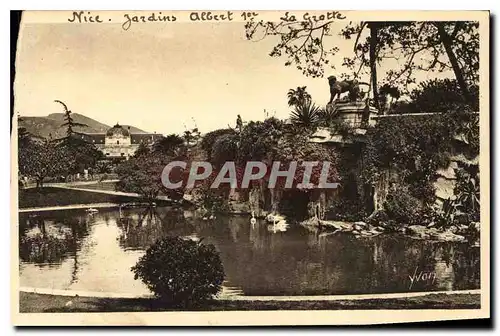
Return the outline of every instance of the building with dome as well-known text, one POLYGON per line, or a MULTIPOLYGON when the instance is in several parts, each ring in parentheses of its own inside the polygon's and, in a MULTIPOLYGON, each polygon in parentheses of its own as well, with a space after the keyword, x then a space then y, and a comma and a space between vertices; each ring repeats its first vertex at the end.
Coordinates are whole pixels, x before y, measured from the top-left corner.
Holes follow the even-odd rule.
POLYGON ((89 142, 93 143, 97 148, 103 152, 107 159, 123 159, 125 160, 134 155, 141 143, 150 146, 158 139, 162 138, 162 134, 152 133, 133 133, 130 131, 130 127, 123 127, 117 123, 105 133, 88 133, 82 134, 82 138, 89 142))

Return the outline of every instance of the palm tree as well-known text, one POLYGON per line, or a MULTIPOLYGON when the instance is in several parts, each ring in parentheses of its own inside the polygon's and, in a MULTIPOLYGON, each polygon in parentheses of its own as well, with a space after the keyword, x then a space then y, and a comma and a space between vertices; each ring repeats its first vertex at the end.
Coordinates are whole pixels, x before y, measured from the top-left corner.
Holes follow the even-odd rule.
POLYGON ((304 87, 297 87, 297 89, 290 89, 287 94, 288 101, 288 105, 291 106, 299 106, 311 101, 311 96, 306 90, 306 86, 302 86, 304 87))
POLYGON ((198 129, 196 127, 190 130, 185 130, 185 131, 182 136, 182 137, 184 140, 187 147, 190 147, 197 144, 198 140, 201 138, 201 134, 198 129))
POLYGON ((168 155, 175 155, 178 151, 184 144, 184 139, 176 134, 170 134, 158 140, 154 143, 153 148, 154 152, 158 153, 162 153, 168 155))
POLYGON ((321 109, 309 100, 302 104, 295 106, 295 109, 291 112, 290 119, 294 124, 302 126, 306 128, 310 128, 316 126, 320 119, 321 113, 321 109))

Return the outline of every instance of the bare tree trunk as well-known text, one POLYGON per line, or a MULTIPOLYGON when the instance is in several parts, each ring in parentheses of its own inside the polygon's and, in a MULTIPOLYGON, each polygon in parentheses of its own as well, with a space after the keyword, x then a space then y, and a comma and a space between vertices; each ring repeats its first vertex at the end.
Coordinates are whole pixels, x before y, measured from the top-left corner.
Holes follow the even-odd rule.
POLYGON ((378 25, 372 22, 369 24, 370 30, 370 48, 369 52, 370 60, 370 64, 371 78, 373 94, 376 109, 380 111, 379 100, 377 77, 376 61, 377 55, 378 31, 378 25))
POLYGON ((452 40, 450 36, 446 31, 444 27, 444 23, 440 22, 436 22, 435 25, 437 27, 440 37, 449 59, 456 78, 462 92, 467 102, 470 104, 472 103, 472 98, 469 92, 468 87, 465 80, 461 69, 455 54, 454 53, 452 47, 452 40))

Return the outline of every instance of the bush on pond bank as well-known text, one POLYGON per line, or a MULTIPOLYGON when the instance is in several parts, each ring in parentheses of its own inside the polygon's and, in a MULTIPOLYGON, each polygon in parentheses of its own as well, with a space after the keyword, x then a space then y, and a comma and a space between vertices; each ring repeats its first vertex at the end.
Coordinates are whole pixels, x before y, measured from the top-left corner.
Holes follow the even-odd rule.
POLYGON ((167 236, 153 244, 132 268, 136 279, 140 278, 157 297, 170 304, 185 305, 202 302, 212 298, 221 291, 224 278, 224 272, 222 263, 218 253, 212 244, 205 245, 190 239, 183 239, 179 237, 171 237, 167 236))

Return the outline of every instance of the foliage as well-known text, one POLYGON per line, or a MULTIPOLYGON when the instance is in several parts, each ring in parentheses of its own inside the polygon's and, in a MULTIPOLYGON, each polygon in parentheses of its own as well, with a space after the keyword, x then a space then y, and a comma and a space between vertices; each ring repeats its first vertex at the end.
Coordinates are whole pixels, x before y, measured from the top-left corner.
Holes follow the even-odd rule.
POLYGON ((133 156, 137 158, 143 156, 147 156, 151 154, 151 149, 143 142, 141 142, 138 147, 133 156))
POLYGON ((244 128, 241 133, 241 140, 238 154, 238 159, 240 162, 253 161, 268 161, 277 154, 276 150, 279 140, 284 136, 284 123, 280 120, 276 118, 269 118, 263 121, 250 121, 244 128))
POLYGON ((19 150, 19 172, 24 175, 30 176, 36 179, 37 185, 39 187, 43 187, 43 183, 46 178, 66 175, 75 164, 75 157, 71 155, 66 148, 56 146, 51 143, 47 142, 45 143, 33 143, 27 147, 21 148, 19 150))
POLYGON ((349 138, 349 137, 354 135, 354 131, 353 127, 352 127, 343 120, 339 118, 334 118, 328 122, 327 127, 332 135, 337 134, 341 135, 345 138, 349 138))
POLYGON ((294 124, 301 126, 307 129, 311 129, 317 126, 321 116, 322 112, 320 108, 310 101, 305 102, 297 105, 296 104, 293 111, 291 112, 290 119, 294 124))
POLYGON ((58 147, 62 148, 63 150, 67 151, 68 155, 74 158, 74 163, 71 167, 69 171, 70 174, 74 174, 82 171, 87 168, 92 167, 96 165, 98 161, 103 159, 104 155, 94 144, 87 141, 81 138, 77 135, 72 135, 72 136, 65 138, 58 142, 56 142, 58 147))
POLYGON ((456 208, 462 213, 467 215, 470 221, 479 221, 480 215, 480 190, 479 169, 478 165, 467 165, 455 170, 456 178, 456 185, 454 189, 455 203, 456 208))
POLYGON ((480 147, 480 139, 479 114, 473 113, 455 114, 455 118, 451 119, 451 127, 455 128, 458 138, 462 143, 463 145, 461 149, 467 157, 472 158, 476 157, 479 153, 480 147))
POLYGON ((226 212, 229 210, 229 206, 227 198, 224 193, 221 193, 220 190, 206 189, 202 196, 201 203, 204 209, 206 209, 209 213, 226 212))
POLYGON ((218 253, 212 244, 206 245, 190 240, 184 240, 178 237, 165 237, 148 248, 145 254, 132 269, 136 279, 141 279, 157 297, 172 304, 185 305, 200 303, 211 298, 221 291, 224 278, 223 266, 218 253))
POLYGON ((327 218, 334 220, 347 221, 358 221, 364 218, 368 215, 362 202, 360 202, 358 197, 354 197, 350 198, 340 196, 333 204, 328 210, 327 218))
POLYGON ((400 223, 413 224, 422 224, 419 220, 422 209, 422 205, 420 201, 406 192, 402 190, 396 190, 398 191, 393 191, 388 194, 386 202, 384 204, 384 208, 389 218, 394 220, 400 223))
MULTIPOLYGON (((415 83, 415 74, 420 71, 427 72, 440 72, 453 71, 466 101, 470 102, 468 87, 479 82, 479 23, 471 21, 441 22, 419 21, 365 22, 350 22, 339 32, 345 39, 354 40, 352 56, 344 57, 342 65, 348 69, 354 78, 360 78, 368 70, 372 80, 374 96, 378 102, 377 92, 378 86, 376 70, 377 66, 383 66, 387 61, 402 60, 395 67, 393 62, 387 69, 384 81, 407 92, 409 85, 415 83)), ((313 77, 324 77, 325 69, 330 67, 340 50, 329 40, 329 36, 334 36, 332 29, 336 20, 326 20, 318 21, 309 20, 303 21, 282 20, 278 22, 253 21, 245 24, 246 36, 249 40, 261 40, 267 37, 278 38, 269 55, 273 57, 286 57, 285 66, 295 65, 304 75, 313 77)), ((343 73, 341 77, 348 77, 347 73, 343 73)))
POLYGON ((31 159, 30 156, 32 152, 32 148, 35 144, 32 139, 31 136, 24 127, 18 127, 18 162, 19 170, 20 174, 26 174, 26 166, 30 163, 31 159))
POLYGON ((306 90, 306 86, 302 86, 304 87, 298 87, 295 89, 290 89, 287 94, 288 101, 288 105, 292 107, 293 106, 301 106, 311 102, 311 96, 306 90))
MULTIPOLYGON (((396 109, 394 113, 410 113, 433 112, 444 112, 453 111, 462 108, 462 109, 467 108, 468 103, 462 93, 456 80, 444 79, 434 79, 426 81, 420 83, 418 87, 411 91, 410 96, 411 101, 405 111, 399 111, 396 109)), ((472 100, 469 108, 475 111, 479 111, 479 103, 478 86, 473 84, 469 89, 472 100)))
POLYGON ((401 93, 398 88, 387 83, 380 87, 379 93, 379 97, 378 107, 383 114, 387 114, 391 112, 394 106, 398 101, 401 97, 401 93))
POLYGON ((74 128, 77 127, 88 127, 88 125, 80 123, 75 122, 71 115, 72 111, 68 109, 67 105, 63 102, 59 100, 55 100, 55 102, 60 104, 63 106, 64 110, 64 118, 65 122, 60 126, 62 127, 66 127, 66 137, 62 140, 71 138, 73 135, 78 134, 82 134, 80 133, 75 131, 74 128))
POLYGON ((95 169, 95 173, 100 174, 107 174, 111 173, 112 169, 112 167, 110 163, 106 160, 101 160, 97 162, 94 168, 95 169))
MULTIPOLYGON (((312 169, 310 180, 312 184, 317 185, 324 161, 328 161, 332 164, 329 169, 328 182, 334 182, 338 180, 338 176, 335 165, 336 157, 333 151, 319 144, 312 143, 308 141, 309 130, 300 125, 287 124, 277 118, 269 118, 262 121, 251 121, 233 131, 218 130, 201 142, 206 151, 211 143, 210 159, 216 168, 210 177, 199 183, 196 187, 201 194, 200 199, 207 209, 227 209, 230 188, 228 184, 224 184, 217 190, 210 189, 210 184, 217 174, 217 167, 221 167, 226 162, 230 161, 235 162, 237 184, 240 185, 246 164, 250 161, 258 161, 264 163, 267 167, 268 174, 259 181, 251 181, 252 187, 260 188, 266 185, 270 176, 269 172, 274 162, 280 161, 280 170, 288 169, 292 161, 298 162, 295 177, 292 184, 295 188, 302 180, 305 169, 302 165, 302 161, 317 161, 321 163, 312 169)), ((278 178, 275 190, 281 191, 284 186, 285 178, 278 178)))
POLYGON ((184 140, 186 147, 191 147, 197 144, 200 138, 201 138, 201 134, 197 127, 194 128, 185 130, 182 136, 184 140))
POLYGON ((184 146, 184 139, 176 134, 172 134, 159 138, 153 145, 153 150, 155 153, 159 153, 172 156, 179 155, 184 146))
POLYGON ((455 218, 458 212, 457 206, 455 201, 449 198, 444 200, 441 209, 436 209, 435 214, 433 220, 437 228, 438 227, 448 227, 455 224, 455 218))
POLYGON ((298 70, 306 75, 314 77, 322 77, 324 73, 323 65, 327 65, 331 61, 327 58, 334 55, 339 51, 339 47, 326 47, 323 40, 325 36, 329 36, 331 32, 331 21, 323 22, 316 24, 311 21, 277 22, 254 21, 245 23, 246 35, 247 39, 252 40, 259 40, 268 36, 279 36, 280 40, 273 48, 269 54, 272 57, 286 56, 289 59, 285 62, 285 66, 289 66, 294 62, 298 70))
POLYGON ((209 159, 210 161, 210 157, 214 143, 216 142, 218 138, 224 135, 232 135, 236 134, 235 130, 234 130, 230 128, 226 128, 222 129, 218 129, 207 133, 203 136, 201 141, 200 144, 201 148, 209 155, 209 159))
MULTIPOLYGON (((260 161, 266 163, 269 171, 273 162, 280 161, 282 166, 280 169, 287 169, 289 164, 293 161, 297 162, 297 168, 295 176, 294 184, 301 183, 304 169, 301 165, 303 161, 330 161, 333 165, 329 171, 331 175, 329 181, 336 180, 337 176, 335 167, 336 161, 335 153, 321 145, 309 142, 308 137, 309 133, 302 127, 294 128, 290 128, 280 120, 273 118, 269 118, 262 122, 249 122, 243 130, 241 136, 241 142, 239 147, 237 160, 241 168, 249 161, 260 161)), ((313 168, 311 179, 311 183, 317 184, 322 165, 320 164, 313 168)), ((268 178, 270 176, 265 176, 264 180, 268 178)))
POLYGON ((172 189, 168 189, 163 185, 161 180, 162 172, 167 162, 167 159, 153 154, 137 158, 131 158, 120 165, 116 168, 116 172, 118 175, 119 181, 116 186, 117 190, 136 193, 141 195, 151 202, 156 199, 160 192, 167 195, 173 199, 178 199, 182 198, 183 192, 183 188, 172 189))
POLYGON ((27 131, 25 127, 18 127, 18 148, 26 148, 30 145, 31 145, 33 141, 31 137, 31 134, 27 131))
POLYGON ((82 171, 86 168, 93 167, 98 161, 104 157, 103 153, 98 150, 94 144, 86 140, 83 133, 75 131, 74 127, 88 127, 84 124, 75 122, 72 116, 72 111, 68 109, 67 105, 63 101, 56 100, 55 102, 60 103, 64 108, 64 118, 65 122, 60 126, 66 128, 66 136, 62 138, 53 140, 54 143, 58 146, 65 149, 74 160, 74 164, 71 167, 68 173, 77 173, 82 171))
MULTIPOLYGON (((479 222, 480 218, 480 199, 479 176, 478 165, 462 165, 455 169, 456 181, 454 192, 454 197, 444 200, 441 208, 436 210, 433 220, 438 227, 448 227, 459 224, 469 224, 473 222, 479 222)), ((477 230, 471 227, 467 234, 474 242, 477 230)))
POLYGON ((238 152, 238 146, 239 136, 235 134, 226 134, 218 137, 214 143, 210 154, 211 162, 220 167, 226 162, 231 161, 236 161, 237 156, 238 152))
POLYGON ((363 152, 364 168, 362 174, 363 179, 367 182, 373 182, 377 180, 382 172, 390 170, 396 174, 403 183, 410 186, 409 191, 414 196, 430 204, 434 202, 434 193, 432 189, 432 184, 436 177, 436 172, 438 168, 448 167, 449 158, 453 148, 454 138, 456 131, 452 119, 457 118, 455 114, 450 114, 443 115, 390 118, 380 120, 378 124, 367 131, 367 142, 363 152))
POLYGON ((341 33, 348 39, 357 36, 354 48, 358 59, 351 59, 346 62, 356 63, 365 61, 364 65, 368 66, 367 62, 370 45, 370 36, 362 37, 362 33, 365 28, 377 29, 377 45, 376 52, 378 64, 388 59, 396 57, 403 60, 402 66, 388 71, 386 81, 392 84, 408 84, 414 81, 412 77, 416 71, 434 71, 441 72, 454 69, 449 57, 456 58, 465 79, 470 83, 478 82, 479 57, 478 59, 479 39, 478 22, 467 21, 447 22, 412 21, 408 22, 400 22, 364 22, 348 25, 341 33), (446 49, 451 45, 451 50, 446 49))
POLYGON ((67 235, 63 237, 53 235, 37 234, 33 236, 22 235, 20 238, 19 247, 19 256, 24 262, 45 263, 54 263, 61 262, 67 254, 71 247, 74 243, 72 237, 67 235))
MULTIPOLYGON (((330 163, 327 179, 328 182, 338 182, 339 178, 337 167, 338 160, 337 153, 333 150, 321 144, 308 142, 308 133, 285 133, 282 138, 278 143, 277 148, 277 152, 273 158, 274 161, 280 161, 282 166, 280 169, 288 168, 291 162, 296 162, 297 166, 292 187, 297 187, 297 184, 301 183, 304 177, 305 169, 301 164, 305 161, 315 161, 319 163, 312 169, 310 177, 310 183, 317 186, 318 185, 324 162, 330 163)), ((278 179, 277 187, 281 187, 284 180, 278 179)), ((303 190, 307 192, 309 190, 303 190)))

